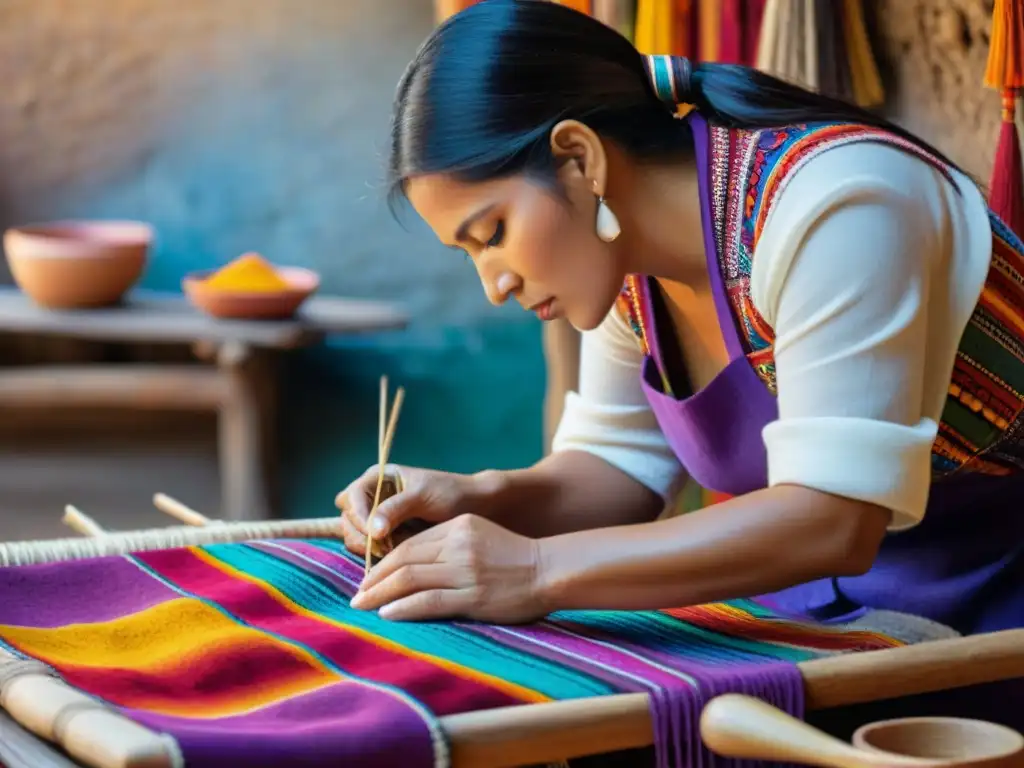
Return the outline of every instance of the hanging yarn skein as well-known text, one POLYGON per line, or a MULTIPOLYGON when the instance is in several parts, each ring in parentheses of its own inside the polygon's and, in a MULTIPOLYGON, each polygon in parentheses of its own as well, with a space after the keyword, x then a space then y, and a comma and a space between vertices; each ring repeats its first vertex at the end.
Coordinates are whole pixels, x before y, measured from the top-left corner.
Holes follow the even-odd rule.
POLYGON ((635 25, 637 9, 637 0, 592 0, 592 12, 593 16, 615 30, 631 41, 635 38, 635 25))
POLYGON ((867 108, 878 107, 884 100, 884 91, 868 35, 862 0, 766 0, 760 20, 760 33, 754 65, 761 70, 793 84, 867 108))
POLYGON ((1024 237, 1024 172, 1019 138, 1016 122, 1016 107, 1018 92, 1024 85, 1024 0, 995 0, 990 47, 984 79, 985 86, 1001 91, 1002 121, 989 188, 989 206, 1019 237, 1024 237))

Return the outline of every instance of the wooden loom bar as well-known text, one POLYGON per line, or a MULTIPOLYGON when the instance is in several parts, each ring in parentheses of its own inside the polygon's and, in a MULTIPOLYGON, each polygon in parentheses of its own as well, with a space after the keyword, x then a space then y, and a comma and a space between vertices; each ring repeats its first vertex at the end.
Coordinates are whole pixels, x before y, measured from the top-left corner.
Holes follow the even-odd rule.
MULTIPOLYGON (((49 675, 34 672, 17 675, 0 686, 0 705, 20 726, 47 741, 58 745, 81 764, 98 768, 182 768, 183 764, 179 749, 173 740, 129 719, 111 707, 100 704, 92 697, 49 675)), ((0 647, 0 671, 8 665, 23 663, 7 651, 0 647)))
MULTIPOLYGON (((538 764, 650 745, 654 741, 647 694, 625 694, 612 696, 492 709, 444 717, 440 721, 451 745, 453 768, 504 768, 538 764)), ((822 709, 963 687, 1024 676, 1024 630, 1017 629, 968 637, 934 641, 892 649, 850 654, 805 662, 798 665, 804 680, 808 709, 822 709)))

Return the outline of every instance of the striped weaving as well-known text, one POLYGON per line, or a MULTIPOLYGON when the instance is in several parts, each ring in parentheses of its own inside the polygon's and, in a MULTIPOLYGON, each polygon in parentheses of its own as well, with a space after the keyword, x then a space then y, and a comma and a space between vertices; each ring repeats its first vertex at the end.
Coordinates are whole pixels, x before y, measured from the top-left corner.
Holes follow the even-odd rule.
POLYGON ((437 719, 450 713, 634 691, 652 694, 658 766, 707 765, 694 732, 702 702, 723 691, 742 691, 757 695, 798 716, 802 715, 802 687, 796 663, 832 653, 899 646, 894 638, 868 631, 849 631, 788 620, 755 601, 745 600, 677 610, 642 612, 565 612, 530 626, 504 627, 464 623, 397 623, 348 607, 361 575, 361 565, 334 540, 291 540, 208 545, 86 560, 0 569, 0 641, 9 652, 52 665, 69 684, 105 700, 130 718, 175 738, 189 768, 226 765, 265 766, 444 766, 449 753, 437 719))

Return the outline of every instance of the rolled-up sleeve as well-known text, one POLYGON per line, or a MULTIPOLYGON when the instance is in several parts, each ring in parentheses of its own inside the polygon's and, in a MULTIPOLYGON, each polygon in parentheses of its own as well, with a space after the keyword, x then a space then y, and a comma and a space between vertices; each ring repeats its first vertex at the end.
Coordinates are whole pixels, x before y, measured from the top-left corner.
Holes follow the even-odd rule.
MULTIPOLYGON (((934 276, 948 266, 933 203, 912 184, 902 185, 900 173, 858 172, 847 164, 837 183, 836 168, 818 167, 819 178, 798 174, 772 212, 758 247, 751 296, 774 329, 779 417, 763 430, 770 485, 796 484, 879 505, 892 511, 892 530, 912 526, 923 518, 931 484, 931 452, 940 416, 924 395, 927 355, 938 353, 940 366, 931 365, 929 375, 949 376, 957 323, 931 323, 934 276)), ((943 285, 935 293, 945 302, 943 285)))

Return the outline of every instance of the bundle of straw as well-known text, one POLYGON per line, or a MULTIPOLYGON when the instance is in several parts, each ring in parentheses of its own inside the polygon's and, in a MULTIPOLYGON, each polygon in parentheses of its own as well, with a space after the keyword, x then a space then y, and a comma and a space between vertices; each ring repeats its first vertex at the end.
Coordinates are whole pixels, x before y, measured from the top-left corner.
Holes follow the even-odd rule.
POLYGON ((1002 105, 1002 120, 992 175, 990 180, 989 203, 992 210, 1020 237, 1024 237, 1024 183, 1020 143, 1016 123, 1016 106, 1018 90, 1024 86, 1024 0, 996 0, 993 13, 993 21, 989 54, 984 80, 985 86, 1000 90, 1002 105))

